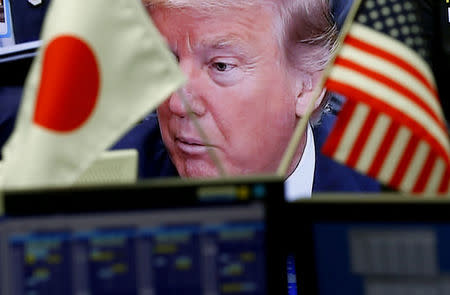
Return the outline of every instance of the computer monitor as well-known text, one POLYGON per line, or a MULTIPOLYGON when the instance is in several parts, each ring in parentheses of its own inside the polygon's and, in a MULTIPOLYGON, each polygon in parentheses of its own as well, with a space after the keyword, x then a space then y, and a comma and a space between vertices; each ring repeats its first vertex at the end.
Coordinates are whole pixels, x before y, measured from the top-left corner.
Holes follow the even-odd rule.
POLYGON ((125 185, 60 188, 43 190, 7 191, 3 193, 5 216, 0 223, 0 294, 59 294, 137 294, 278 294, 286 291, 275 289, 283 285, 278 255, 277 242, 269 237, 274 227, 268 223, 268 201, 281 202, 283 198, 283 183, 280 179, 271 177, 249 179, 193 180, 167 179, 163 181, 150 181, 133 185, 125 185))
POLYGON ((319 295, 341 294, 352 295, 392 295, 415 294, 450 294, 450 255, 448 251, 450 244, 450 199, 421 199, 411 196, 365 196, 345 197, 335 196, 300 201, 285 208, 286 222, 291 223, 297 228, 297 236, 290 236, 288 243, 296 264, 298 294, 319 295))

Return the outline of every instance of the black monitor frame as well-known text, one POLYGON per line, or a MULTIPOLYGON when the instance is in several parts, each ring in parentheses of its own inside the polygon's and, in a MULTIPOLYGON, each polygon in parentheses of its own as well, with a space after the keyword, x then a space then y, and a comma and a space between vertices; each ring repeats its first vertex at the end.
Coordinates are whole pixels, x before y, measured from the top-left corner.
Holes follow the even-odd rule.
POLYGON ((450 199, 434 197, 428 198, 396 194, 372 195, 353 194, 349 195, 335 195, 331 196, 321 195, 309 200, 301 200, 295 203, 287 204, 282 208, 285 218, 283 222, 296 228, 296 235, 290 235, 286 242, 288 246, 285 251, 292 253, 295 258, 298 294, 314 295, 319 294, 319 284, 315 256, 314 231, 314 225, 320 223, 386 223, 390 222, 397 223, 450 223, 450 199))

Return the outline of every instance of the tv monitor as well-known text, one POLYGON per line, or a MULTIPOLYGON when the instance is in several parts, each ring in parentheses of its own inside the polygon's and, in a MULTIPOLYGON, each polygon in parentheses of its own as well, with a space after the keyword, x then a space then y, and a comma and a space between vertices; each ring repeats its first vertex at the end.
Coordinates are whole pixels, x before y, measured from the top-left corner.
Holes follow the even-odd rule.
POLYGON ((447 251, 450 244, 450 199, 422 199, 412 196, 333 196, 299 201, 285 206, 286 223, 296 223, 297 234, 286 241, 292 251, 295 263, 298 294, 323 295, 337 294, 360 295, 443 294, 448 294, 450 286, 449 274, 450 268, 450 256, 447 251))
POLYGON ((269 221, 268 201, 277 203, 283 200, 283 184, 281 179, 268 178, 232 179, 218 181, 167 179, 163 181, 150 181, 136 185, 117 185, 14 191, 5 191, 2 200, 5 215, 0 222, 0 294, 74 294, 156 294, 286 294, 286 274, 282 275, 285 265, 278 263, 279 243, 270 236, 276 228, 269 221))

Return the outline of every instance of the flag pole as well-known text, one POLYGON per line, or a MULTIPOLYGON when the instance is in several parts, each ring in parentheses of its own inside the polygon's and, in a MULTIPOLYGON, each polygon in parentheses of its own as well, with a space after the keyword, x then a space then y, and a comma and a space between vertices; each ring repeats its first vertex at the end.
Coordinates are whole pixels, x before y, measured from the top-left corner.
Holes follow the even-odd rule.
POLYGON ((200 125, 189 104, 182 90, 178 88, 177 92, 181 99, 187 112, 190 119, 193 123, 206 147, 209 155, 215 166, 217 167, 220 177, 225 177, 226 175, 225 171, 222 164, 213 149, 210 147, 208 138, 206 134, 200 125))
POLYGON ((355 0, 345 20, 337 41, 337 47, 332 57, 327 64, 320 79, 318 84, 316 85, 312 94, 312 98, 309 103, 303 117, 299 120, 289 143, 278 168, 277 175, 284 177, 288 172, 289 167, 303 135, 305 133, 306 127, 313 112, 315 104, 321 94, 326 81, 330 73, 336 59, 342 47, 345 38, 351 26, 362 1, 363 0, 355 0))

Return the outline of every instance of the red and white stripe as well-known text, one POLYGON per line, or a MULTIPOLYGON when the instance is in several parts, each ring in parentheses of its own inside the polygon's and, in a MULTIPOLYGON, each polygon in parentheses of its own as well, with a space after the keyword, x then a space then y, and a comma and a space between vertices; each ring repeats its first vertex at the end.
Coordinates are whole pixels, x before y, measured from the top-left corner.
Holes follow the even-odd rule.
POLYGON ((384 113, 380 113, 363 103, 349 101, 344 106, 339 116, 333 131, 330 135, 322 150, 323 153, 332 157, 336 160, 349 166, 362 173, 377 179, 381 182, 405 192, 424 193, 432 194, 437 193, 443 194, 449 192, 450 169, 443 158, 433 151, 427 141, 422 140, 408 128, 398 123, 384 113))
POLYGON ((441 109, 433 76, 429 66, 412 50, 398 41, 358 24, 353 24, 330 74, 327 81, 327 88, 342 94, 354 102, 345 105, 339 116, 338 121, 324 148, 324 152, 339 161, 398 189, 409 192, 445 193, 449 191, 450 146, 443 113, 441 109))

